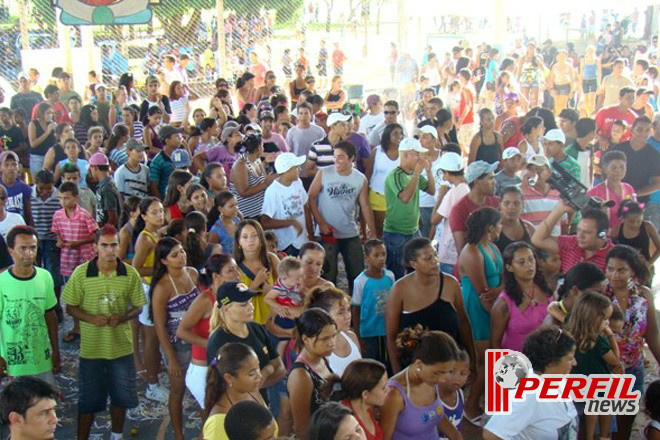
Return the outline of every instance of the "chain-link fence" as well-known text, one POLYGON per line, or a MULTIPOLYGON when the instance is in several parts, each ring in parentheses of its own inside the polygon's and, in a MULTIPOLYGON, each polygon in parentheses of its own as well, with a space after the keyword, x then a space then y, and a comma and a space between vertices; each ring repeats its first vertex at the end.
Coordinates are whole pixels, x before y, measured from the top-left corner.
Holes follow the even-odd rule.
MULTIPOLYGON (((223 77, 231 81, 256 63, 274 71, 281 86, 296 61, 304 60, 309 67, 309 73, 320 76, 317 88, 326 91, 333 73, 334 52, 337 47, 344 54, 346 62, 342 70, 349 94, 353 97, 375 90, 396 92, 398 82, 391 73, 397 58, 407 53, 419 61, 428 44, 441 59, 454 45, 469 41, 472 46, 497 39, 496 21, 505 22, 499 36, 510 40, 526 33, 534 38, 548 38, 551 34, 539 31, 548 21, 539 15, 535 20, 505 11, 506 0, 486 1, 484 9, 466 7, 459 4, 427 4, 418 0, 0 0, 0 85, 7 90, 8 81, 16 90, 17 73, 35 68, 41 74, 35 84, 45 85, 55 66, 73 74, 75 88, 82 93, 88 81, 87 74, 91 70, 101 73, 103 83, 116 84, 121 73, 131 71, 140 86, 148 74, 163 74, 165 55, 189 56, 179 67, 186 70, 191 89, 199 96, 211 96, 215 79, 223 77)), ((565 22, 554 38, 559 40, 570 36, 565 22)), ((579 27, 579 13, 573 13, 570 26, 579 27)), ((574 32, 576 38, 582 38, 584 32, 574 32)))

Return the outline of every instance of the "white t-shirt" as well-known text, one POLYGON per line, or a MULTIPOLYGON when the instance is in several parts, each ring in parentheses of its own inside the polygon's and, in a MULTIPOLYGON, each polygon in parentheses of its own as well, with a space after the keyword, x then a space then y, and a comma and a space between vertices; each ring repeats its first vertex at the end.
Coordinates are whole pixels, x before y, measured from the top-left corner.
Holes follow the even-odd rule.
MULTIPOLYGON (((434 208, 436 199, 438 193, 438 189, 442 182, 443 172, 440 168, 440 159, 441 155, 439 154, 436 160, 432 163, 431 167, 431 171, 435 180, 435 185, 436 191, 435 195, 430 195, 425 191, 420 190, 420 208, 434 208)), ((422 175, 428 179, 426 171, 427 170, 423 170, 422 175)))
POLYGON ((367 114, 361 118, 359 127, 358 132, 363 134, 368 137, 375 126, 384 121, 384 116, 383 111, 375 115, 367 114))
POLYGON ((24 225, 26 224, 23 218, 20 214, 9 212, 7 212, 4 220, 0 222, 0 233, 6 241, 6 239, 8 234, 11 229, 15 226, 20 225, 24 225))
POLYGON ((578 154, 577 161, 580 167, 580 182, 588 188, 592 188, 592 184, 590 176, 591 151, 582 151, 578 150, 578 154))
POLYGON ((436 212, 443 217, 443 221, 439 224, 442 225, 442 230, 438 244, 438 258, 441 263, 455 265, 457 262, 458 254, 453 236, 448 220, 449 215, 452 209, 457 202, 470 192, 469 186, 466 182, 462 182, 448 191, 445 195, 436 212))
POLYGON ((491 417, 484 428, 504 440, 573 440, 577 439, 578 422, 577 417, 577 412, 572 402, 539 402, 534 395, 528 394, 526 400, 511 402, 512 413, 508 415, 498 415, 491 417))
POLYGON ((276 220, 283 220, 296 219, 302 227, 302 233, 298 234, 293 226, 289 226, 285 228, 272 229, 278 240, 278 250, 282 251, 291 245, 298 249, 306 242, 307 237, 304 207, 308 199, 307 193, 304 189, 299 178, 288 187, 281 184, 279 180, 275 180, 265 191, 262 209, 262 214, 276 220))

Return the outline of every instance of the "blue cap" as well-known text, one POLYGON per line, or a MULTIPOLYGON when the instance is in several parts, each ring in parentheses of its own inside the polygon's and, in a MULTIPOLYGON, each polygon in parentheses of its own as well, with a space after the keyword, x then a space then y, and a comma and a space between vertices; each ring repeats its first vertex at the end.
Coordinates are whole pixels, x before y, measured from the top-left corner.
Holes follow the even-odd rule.
POLYGON ((472 163, 467 166, 465 173, 465 181, 469 184, 486 174, 492 172, 494 173, 497 169, 500 164, 497 162, 490 164, 487 162, 480 160, 472 163))
POLYGON ((186 150, 182 148, 177 148, 179 149, 174 150, 171 156, 171 160, 175 167, 176 168, 185 168, 191 165, 190 156, 186 150))

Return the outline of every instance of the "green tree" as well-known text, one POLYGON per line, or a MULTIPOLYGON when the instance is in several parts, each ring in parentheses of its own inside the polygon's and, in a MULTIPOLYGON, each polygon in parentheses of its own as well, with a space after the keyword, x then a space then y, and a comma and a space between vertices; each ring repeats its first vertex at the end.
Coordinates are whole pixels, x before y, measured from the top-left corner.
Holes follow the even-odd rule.
MULTIPOLYGON (((152 10, 160 22, 167 36, 172 40, 181 44, 185 44, 193 39, 201 21, 201 9, 214 9, 216 5, 215 0, 162 0, 159 4, 153 5, 152 10)), ((304 0, 225 0, 224 6, 226 10, 231 10, 240 15, 244 15, 253 13, 258 14, 261 8, 268 9, 275 9, 277 13, 276 20, 280 22, 287 22, 303 5, 304 0)), ((37 0, 41 2, 50 0, 37 0)))

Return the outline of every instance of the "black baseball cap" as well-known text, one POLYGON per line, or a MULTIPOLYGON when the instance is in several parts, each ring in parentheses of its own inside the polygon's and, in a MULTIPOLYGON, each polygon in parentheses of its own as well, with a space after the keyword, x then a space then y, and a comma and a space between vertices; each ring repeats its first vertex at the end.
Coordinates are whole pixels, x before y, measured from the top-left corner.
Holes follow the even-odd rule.
POLYGON ((253 297, 259 293, 257 292, 251 291, 248 286, 240 282, 225 282, 217 289, 216 300, 219 308, 232 302, 236 302, 243 303, 248 301, 253 297))

